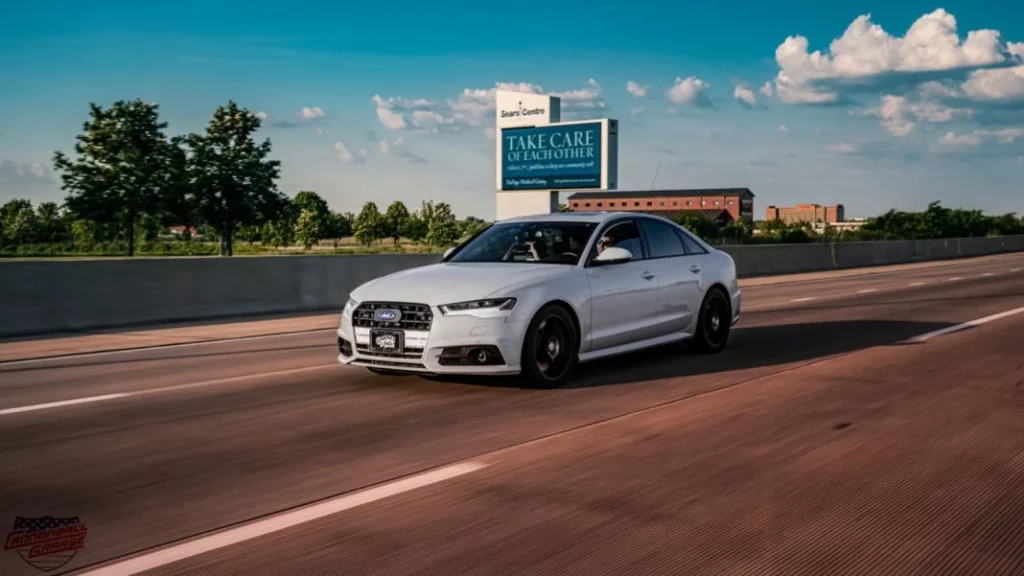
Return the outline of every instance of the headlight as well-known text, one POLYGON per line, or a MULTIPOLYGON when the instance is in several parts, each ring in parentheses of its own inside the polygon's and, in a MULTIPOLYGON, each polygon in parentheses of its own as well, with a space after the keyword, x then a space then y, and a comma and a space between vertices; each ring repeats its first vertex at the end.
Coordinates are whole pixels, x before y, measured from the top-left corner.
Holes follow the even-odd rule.
POLYGON ((487 311, 505 312, 510 311, 515 307, 517 300, 514 298, 499 298, 495 299, 490 299, 442 305, 439 307, 444 315, 470 314, 487 311))
POLYGON ((358 304, 357 301, 350 297, 347 302, 345 306, 343 311, 343 315, 347 316, 351 316, 355 308, 358 304))

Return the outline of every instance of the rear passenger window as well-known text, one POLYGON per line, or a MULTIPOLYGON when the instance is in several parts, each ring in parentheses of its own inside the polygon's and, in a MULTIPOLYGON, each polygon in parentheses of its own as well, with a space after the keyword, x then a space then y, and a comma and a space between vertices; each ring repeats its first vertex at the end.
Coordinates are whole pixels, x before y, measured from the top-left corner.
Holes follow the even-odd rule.
POLYGON ((705 254, 706 250, 688 235, 682 232, 677 233, 682 240, 688 254, 705 254))
POLYGON ((648 242, 650 251, 650 258, 674 257, 687 255, 682 241, 670 225, 650 219, 641 219, 642 227, 648 242))

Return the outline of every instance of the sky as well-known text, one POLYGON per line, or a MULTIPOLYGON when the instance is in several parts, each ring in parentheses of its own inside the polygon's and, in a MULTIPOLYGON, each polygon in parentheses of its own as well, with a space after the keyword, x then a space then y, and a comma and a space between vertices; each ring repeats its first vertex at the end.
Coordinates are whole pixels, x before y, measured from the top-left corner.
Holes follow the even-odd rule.
POLYGON ((202 131, 216 107, 232 100, 265 118, 259 136, 273 140, 273 156, 283 162, 279 189, 291 196, 301 190, 316 190, 335 210, 356 212, 368 200, 382 208, 395 199, 414 209, 424 200, 448 202, 459 216, 495 218, 494 90, 500 88, 559 95, 563 120, 613 117, 620 121, 619 190, 748 187, 754 192, 756 216, 768 205, 843 204, 849 217, 869 217, 893 208, 915 211, 932 201, 995 213, 1024 212, 1024 3, 1000 0, 942 2, 791 2, 786 5, 747 0, 722 3, 580 1, 466 4, 452 1, 367 3, 182 0, 172 3, 142 3, 119 0, 55 0, 44 4, 15 2, 0 13, 0 203, 14 197, 60 202, 64 196, 51 162, 55 150, 71 152, 92 101, 102 105, 138 98, 158 103, 170 135, 202 131))

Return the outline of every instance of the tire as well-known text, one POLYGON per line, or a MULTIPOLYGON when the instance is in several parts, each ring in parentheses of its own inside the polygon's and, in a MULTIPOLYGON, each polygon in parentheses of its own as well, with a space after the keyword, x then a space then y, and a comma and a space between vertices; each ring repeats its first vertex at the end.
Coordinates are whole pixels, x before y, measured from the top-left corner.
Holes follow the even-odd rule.
POLYGON ((550 389, 562 386, 574 373, 578 360, 577 352, 579 338, 572 317, 564 307, 554 304, 550 304, 543 307, 535 316, 528 326, 521 356, 522 374, 530 387, 550 389))
POLYGON ((707 293, 701 305, 694 336, 691 341, 693 348, 701 352, 711 354, 720 352, 725 346, 730 336, 732 319, 730 301, 724 290, 714 286, 707 293))

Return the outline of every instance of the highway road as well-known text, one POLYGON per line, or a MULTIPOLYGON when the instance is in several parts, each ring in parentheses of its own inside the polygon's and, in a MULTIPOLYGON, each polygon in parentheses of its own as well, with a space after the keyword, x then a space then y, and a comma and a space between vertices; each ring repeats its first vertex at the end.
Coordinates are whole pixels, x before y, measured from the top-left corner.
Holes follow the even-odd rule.
MULTIPOLYGON (((397 574, 619 575, 624 574, 1024 574, 1024 254, 850 277, 793 277, 745 286, 743 316, 725 353, 708 357, 675 346, 590 364, 568 388, 548 391, 522 389, 503 379, 444 381, 411 376, 383 377, 336 364, 334 335, 323 330, 253 339, 0 363, 0 526, 5 536, 16 517, 78 517, 89 529, 83 548, 54 574, 128 575, 397 574)), ((14 551, 0 551, 0 575, 39 574, 14 551)))

